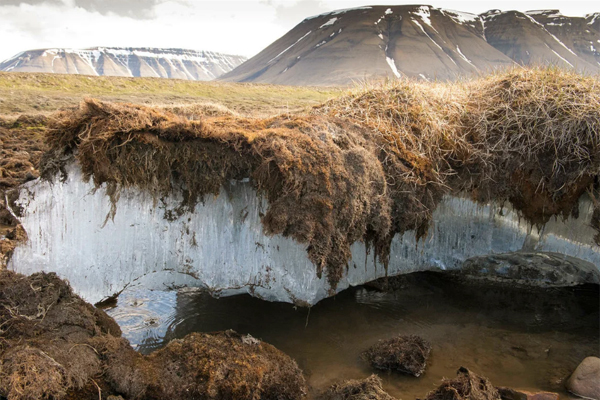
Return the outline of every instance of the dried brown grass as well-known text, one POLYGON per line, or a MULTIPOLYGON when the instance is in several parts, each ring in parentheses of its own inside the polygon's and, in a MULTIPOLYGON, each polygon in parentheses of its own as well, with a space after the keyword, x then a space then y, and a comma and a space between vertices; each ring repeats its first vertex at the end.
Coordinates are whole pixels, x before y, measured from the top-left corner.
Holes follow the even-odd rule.
POLYGON ((204 117, 236 116, 239 116, 239 114, 223 105, 215 102, 203 102, 199 103, 183 104, 163 105, 158 108, 163 110, 185 118, 191 120, 198 120, 204 117))
POLYGON ((600 82, 595 78, 552 68, 520 68, 472 80, 452 83, 423 83, 406 80, 392 81, 377 87, 365 87, 348 96, 335 99, 315 109, 314 113, 353 118, 374 130, 381 149, 379 157, 385 168, 391 195, 394 200, 393 215, 398 216, 411 215, 413 220, 396 220, 393 225, 401 232, 407 228, 424 229, 440 197, 445 193, 469 192, 477 200, 510 200, 531 222, 544 224, 552 215, 576 213, 573 207, 580 195, 598 181, 600 168, 600 82))
POLYGON ((69 386, 66 380, 66 373, 65 368, 40 349, 22 346, 11 350, 2 355, 3 361, 2 368, 0 372, 0 387, 4 388, 8 399, 30 400, 60 398, 64 397, 69 386))
POLYGON ((386 392, 385 392, 382 386, 382 380, 376 375, 374 374, 367 378, 362 380, 349 380, 332 385, 323 395, 318 398, 321 400, 396 400, 386 392))
POLYGON ((46 119, 42 116, 27 115, 23 115, 15 119, 4 119, 0 118, 0 191, 11 189, 28 180, 37 178, 39 175, 38 165, 42 154, 46 149, 44 139, 46 119))
POLYGON ((444 379, 441 385, 436 389, 427 394, 424 400, 500 400, 500 396, 497 389, 491 383, 487 378, 479 376, 473 373, 466 368, 462 367, 457 371, 457 377, 453 379, 444 379))
POLYGON ((106 184, 115 204, 121 187, 136 187, 160 197, 179 190, 184 196, 180 212, 191 209, 208 194, 216 194, 229 180, 250 177, 254 186, 269 199, 269 207, 262 221, 268 234, 283 234, 307 245, 308 254, 319 274, 325 269, 333 290, 342 276, 351 256, 350 246, 360 239, 373 246, 379 259, 386 265, 392 236, 413 229, 418 237, 426 232, 432 213, 444 195, 466 193, 478 201, 510 201, 531 223, 544 224, 551 216, 576 214, 578 197, 597 186, 600 169, 600 96, 597 79, 554 69, 521 69, 454 84, 424 83, 402 80, 376 87, 363 88, 314 109, 310 115, 285 115, 260 120, 230 115, 206 116, 194 122, 163 110, 125 104, 111 104, 88 100, 77 110, 58 113, 53 117, 48 138, 49 149, 41 163, 47 176, 53 176, 71 156, 76 158, 86 176, 99 185, 106 184))

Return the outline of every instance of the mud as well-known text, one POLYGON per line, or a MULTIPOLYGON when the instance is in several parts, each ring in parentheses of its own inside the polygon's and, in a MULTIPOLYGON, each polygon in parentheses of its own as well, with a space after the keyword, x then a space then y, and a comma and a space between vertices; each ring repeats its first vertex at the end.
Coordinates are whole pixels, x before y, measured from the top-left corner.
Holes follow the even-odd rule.
POLYGON ((521 285, 527 287, 535 286, 542 287, 548 287, 575 286, 587 283, 600 284, 600 273, 595 265, 585 261, 557 253, 541 252, 527 252, 521 251, 517 252, 473 257, 465 261, 461 270, 453 272, 456 276, 476 280, 486 280, 499 285, 521 285))

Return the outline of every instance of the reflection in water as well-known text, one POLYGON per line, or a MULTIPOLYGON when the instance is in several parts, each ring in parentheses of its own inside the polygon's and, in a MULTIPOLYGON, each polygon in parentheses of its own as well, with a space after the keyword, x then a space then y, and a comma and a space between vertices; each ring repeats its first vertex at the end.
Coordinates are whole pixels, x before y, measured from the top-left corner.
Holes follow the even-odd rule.
POLYGON ((122 330, 124 335, 136 350, 161 346, 168 331, 175 321, 175 309, 178 295, 176 291, 129 290, 119 294, 117 306, 105 309, 107 313, 117 321, 122 330))
POLYGON ((420 379, 393 373, 380 373, 390 394, 405 400, 420 397, 436 386, 443 377, 454 377, 457 367, 464 366, 491 379, 494 385, 557 391, 566 398, 560 380, 570 373, 585 356, 599 355, 599 294, 597 286, 564 289, 526 290, 466 285, 435 273, 416 273, 398 279, 394 285, 400 289, 389 294, 363 288, 349 289, 308 309, 301 309, 285 303, 269 303, 245 295, 215 299, 208 294, 194 290, 171 292, 131 291, 120 296, 117 307, 106 311, 118 321, 127 337, 142 353, 148 353, 173 339, 198 331, 207 332, 231 329, 252 335, 274 345, 295 359, 304 371, 314 393, 340 379, 363 378, 373 372, 360 358, 360 353, 378 340, 401 334, 417 334, 430 341, 433 348, 428 369, 420 379))

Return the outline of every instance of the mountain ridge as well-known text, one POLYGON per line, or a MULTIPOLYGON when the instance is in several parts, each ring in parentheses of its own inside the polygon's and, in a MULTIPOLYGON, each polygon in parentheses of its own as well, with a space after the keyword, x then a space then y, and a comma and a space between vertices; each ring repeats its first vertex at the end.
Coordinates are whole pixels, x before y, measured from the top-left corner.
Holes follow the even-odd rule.
POLYGON ((20 53, 0 63, 0 71, 58 73, 109 76, 150 77, 172 78, 203 81, 212 80, 221 75, 232 70, 246 60, 244 56, 230 55, 208 51, 202 51, 172 48, 153 48, 143 47, 139 48, 123 47, 93 47, 84 49, 54 48, 28 50, 20 53))

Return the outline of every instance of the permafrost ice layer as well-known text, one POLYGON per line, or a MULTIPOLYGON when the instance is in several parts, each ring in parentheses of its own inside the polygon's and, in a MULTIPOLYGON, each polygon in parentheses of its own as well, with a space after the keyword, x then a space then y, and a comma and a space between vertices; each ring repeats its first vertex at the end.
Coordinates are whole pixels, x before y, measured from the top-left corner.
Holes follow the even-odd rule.
MULTIPOLYGON (((114 218, 110 220, 111 203, 103 188, 95 190, 92 182, 84 182, 78 167, 70 166, 67 180, 52 183, 40 180, 22 186, 18 202, 23 208, 21 221, 30 239, 15 250, 9 268, 24 274, 50 270, 69 281, 77 293, 90 302, 96 302, 132 286, 160 289, 185 286, 204 287, 216 294, 229 295, 246 292, 268 300, 314 304, 331 293, 326 277, 318 278, 315 267, 307 257, 305 246, 281 235, 265 236, 260 217, 268 205, 247 182, 232 182, 215 197, 209 196, 191 212, 172 219, 180 200, 176 194, 161 200, 155 200, 150 195, 131 189, 123 190, 117 203, 114 218)), ((557 252, 588 261, 600 269, 600 249, 592 243, 594 232, 590 225, 592 203, 585 195, 580 201, 578 218, 552 220, 540 229, 531 226, 509 207, 495 204, 477 204, 465 198, 446 196, 434 213, 432 224, 426 236, 417 242, 413 231, 393 238, 388 272, 390 276, 418 270, 458 269, 468 257, 521 250, 557 252)), ((337 287, 337 291, 385 276, 387 271, 362 242, 352 245, 352 256, 347 273, 337 287)))

